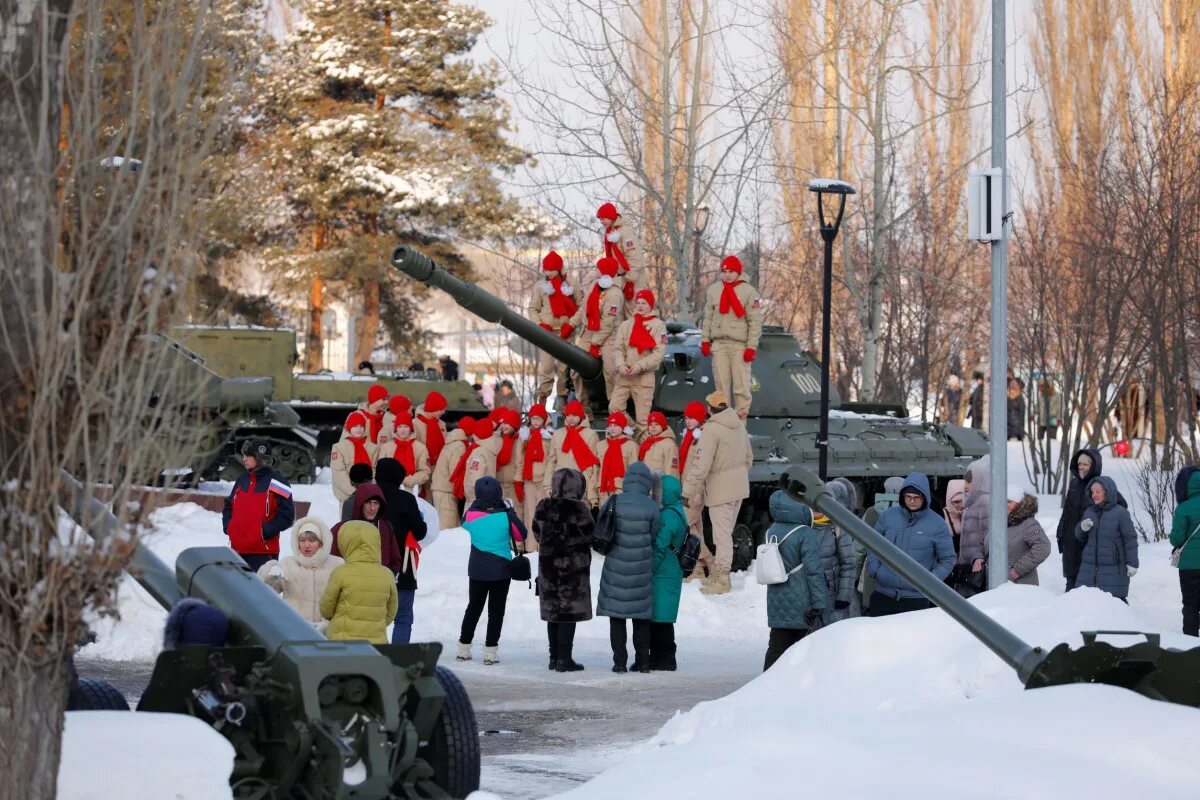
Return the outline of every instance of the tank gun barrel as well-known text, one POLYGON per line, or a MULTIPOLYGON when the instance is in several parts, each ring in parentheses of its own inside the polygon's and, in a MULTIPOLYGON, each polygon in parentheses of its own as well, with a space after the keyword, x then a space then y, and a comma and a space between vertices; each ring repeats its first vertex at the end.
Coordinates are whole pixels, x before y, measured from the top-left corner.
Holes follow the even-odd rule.
POLYGON ((391 261, 394 267, 422 283, 442 290, 452 297, 458 305, 484 320, 501 326, 547 353, 577 372, 585 379, 595 379, 602 373, 602 364, 600 360, 512 310, 499 299, 472 282, 459 279, 434 263, 429 257, 407 246, 399 246, 394 250, 391 261))

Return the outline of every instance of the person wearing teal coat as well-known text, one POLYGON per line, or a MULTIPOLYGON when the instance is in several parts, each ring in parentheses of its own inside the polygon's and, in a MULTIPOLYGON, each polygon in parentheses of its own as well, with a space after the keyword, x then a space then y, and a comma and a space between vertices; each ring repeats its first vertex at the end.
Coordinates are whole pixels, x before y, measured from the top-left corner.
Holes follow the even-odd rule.
POLYGON ((780 489, 771 495, 768 502, 772 523, 765 534, 766 539, 778 542, 780 556, 788 576, 785 582, 767 586, 767 619, 770 633, 767 651, 764 658, 764 673, 772 666, 789 647, 823 625, 824 612, 831 604, 821 557, 821 540, 812 528, 813 516, 810 507, 780 489))
POLYGON ((1176 489, 1178 504, 1174 513, 1170 539, 1173 550, 1180 550, 1178 566, 1183 609, 1183 633, 1192 636, 1200 635, 1200 470, 1195 466, 1184 467, 1177 478, 1176 489))
POLYGON ((684 509, 681 503, 682 489, 680 481, 674 476, 666 475, 661 477, 661 496, 660 527, 653 543, 653 612, 649 663, 651 670, 675 671, 677 667, 674 628, 678 615, 683 575, 678 556, 688 533, 688 527, 684 509))

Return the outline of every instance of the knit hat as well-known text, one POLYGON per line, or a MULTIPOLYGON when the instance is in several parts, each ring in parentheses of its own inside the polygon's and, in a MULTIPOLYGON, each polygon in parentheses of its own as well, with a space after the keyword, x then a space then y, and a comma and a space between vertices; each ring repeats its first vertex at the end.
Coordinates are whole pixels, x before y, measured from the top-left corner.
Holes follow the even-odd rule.
POLYGON ((598 259, 596 266, 602 276, 615 277, 619 269, 619 265, 615 259, 606 257, 598 259))
POLYGON ((383 400, 387 398, 389 393, 387 388, 380 384, 374 384, 368 389, 367 398, 368 404, 383 400))
POLYGON ((520 428, 521 424, 520 413, 514 410, 507 408, 502 408, 497 420, 497 428, 499 424, 507 424, 515 429, 520 428))
POLYGON ((725 393, 720 391, 714 391, 705 398, 706 403, 711 407, 716 408, 729 405, 728 399, 725 393))
POLYGON ((426 412, 431 413, 445 410, 447 406, 446 398, 440 393, 436 391, 431 391, 426 397, 423 405, 426 412))
POLYGON ((599 207, 596 213, 596 218, 603 220, 615 220, 619 215, 614 204, 610 202, 606 202, 599 207))
POLYGON ((551 250, 544 258, 542 264, 542 270, 548 272, 561 272, 563 269, 563 258, 555 251, 551 250))
POLYGON ((364 463, 356 463, 351 466, 349 470, 348 475, 350 482, 355 485, 370 482, 373 476, 371 465, 364 463))
POLYGON ((606 426, 611 426, 615 425, 623 429, 628 426, 628 418, 622 411, 611 412, 606 421, 606 426))
POLYGON ((661 412, 650 412, 647 420, 648 424, 657 424, 665 430, 667 427, 667 421, 665 415, 661 412))
POLYGON ((357 426, 361 426, 366 427, 367 422, 365 416, 360 412, 356 411, 349 414, 345 421, 344 428, 347 432, 357 426))
POLYGON ((740 274, 743 272, 743 267, 741 262, 736 256, 730 255, 722 260, 720 268, 723 271, 731 271, 740 274))
POLYGON ((1018 503, 1021 502, 1026 494, 1025 488, 1017 484, 1008 484, 1007 489, 1006 498, 1008 502, 1018 503))
POLYGON ((706 405, 699 401, 691 401, 686 404, 684 412, 684 417, 694 419, 700 422, 704 422, 707 418, 708 414, 706 405))
POLYGON ((495 430, 495 425, 489 420, 485 419, 476 422, 473 428, 473 436, 477 439, 486 439, 492 436, 495 430))
POLYGON ((410 429, 414 427, 413 419, 410 413, 406 412, 401 412, 394 415, 394 425, 399 426, 403 425, 409 427, 410 429))
POLYGON ((390 397, 388 403, 388 409, 394 416, 404 412, 411 412, 412 408, 412 401, 406 396, 402 394, 397 394, 390 397))
POLYGON ((654 293, 648 289, 642 289, 635 294, 635 300, 641 299, 646 301, 652 309, 655 307, 656 301, 654 293))
POLYGON ((528 418, 539 417, 544 420, 548 420, 549 416, 544 404, 538 403, 531 406, 527 413, 528 418))
POLYGON ((576 416, 581 418, 586 417, 586 412, 582 403, 576 399, 566 404, 563 410, 564 416, 576 416))
POLYGON ((463 432, 468 436, 473 435, 476 421, 473 417, 461 417, 457 423, 457 429, 463 432))

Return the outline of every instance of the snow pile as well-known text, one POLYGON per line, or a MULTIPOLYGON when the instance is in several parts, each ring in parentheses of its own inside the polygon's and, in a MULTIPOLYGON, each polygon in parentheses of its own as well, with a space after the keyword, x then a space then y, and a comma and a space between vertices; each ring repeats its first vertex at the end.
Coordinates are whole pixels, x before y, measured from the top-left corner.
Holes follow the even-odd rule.
MULTIPOLYGON (((560 796, 574 800, 616 797, 783 797, 796 793, 960 799, 967 784, 973 797, 996 798, 1125 797, 1192 798, 1200 785, 1200 764, 1162 747, 1163 742, 1188 741, 1200 723, 1200 710, 1145 699, 1119 688, 1085 685, 1024 692, 1013 671, 937 609, 887 618, 850 620, 825 628, 792 648, 771 671, 724 698, 706 703, 671 720, 653 740, 586 785, 560 796)), ((1083 589, 1061 597, 1035 587, 1011 586, 979 596, 976 604, 1031 644, 1081 643, 1081 629, 1145 627, 1125 605, 1098 590, 1083 589)), ((1195 641, 1166 633, 1163 645, 1186 648, 1195 641)))
POLYGON ((107 800, 112 797, 127 800, 226 800, 232 796, 229 781, 235 750, 225 738, 204 722, 188 716, 174 714, 88 711, 66 713, 57 789, 58 800, 107 800))

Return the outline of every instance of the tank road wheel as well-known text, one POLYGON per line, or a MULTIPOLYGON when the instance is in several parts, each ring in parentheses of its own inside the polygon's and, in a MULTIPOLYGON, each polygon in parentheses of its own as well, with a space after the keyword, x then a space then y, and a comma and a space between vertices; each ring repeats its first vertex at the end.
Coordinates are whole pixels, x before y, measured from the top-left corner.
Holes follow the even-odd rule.
POLYGON ((465 798, 480 787, 480 751, 478 726, 471 702, 465 689, 454 673, 440 666, 435 669, 438 681, 445 693, 445 701, 427 747, 422 754, 434 769, 434 783, 457 799, 465 798))
POLYGON ((129 711, 129 705, 123 694, 108 682, 97 679, 80 678, 77 691, 73 691, 69 699, 67 710, 76 711, 129 711))
POLYGON ((273 468, 292 484, 308 484, 313 482, 315 476, 316 466, 315 456, 311 450, 294 442, 282 442, 278 440, 272 440, 272 446, 274 463, 273 468))

